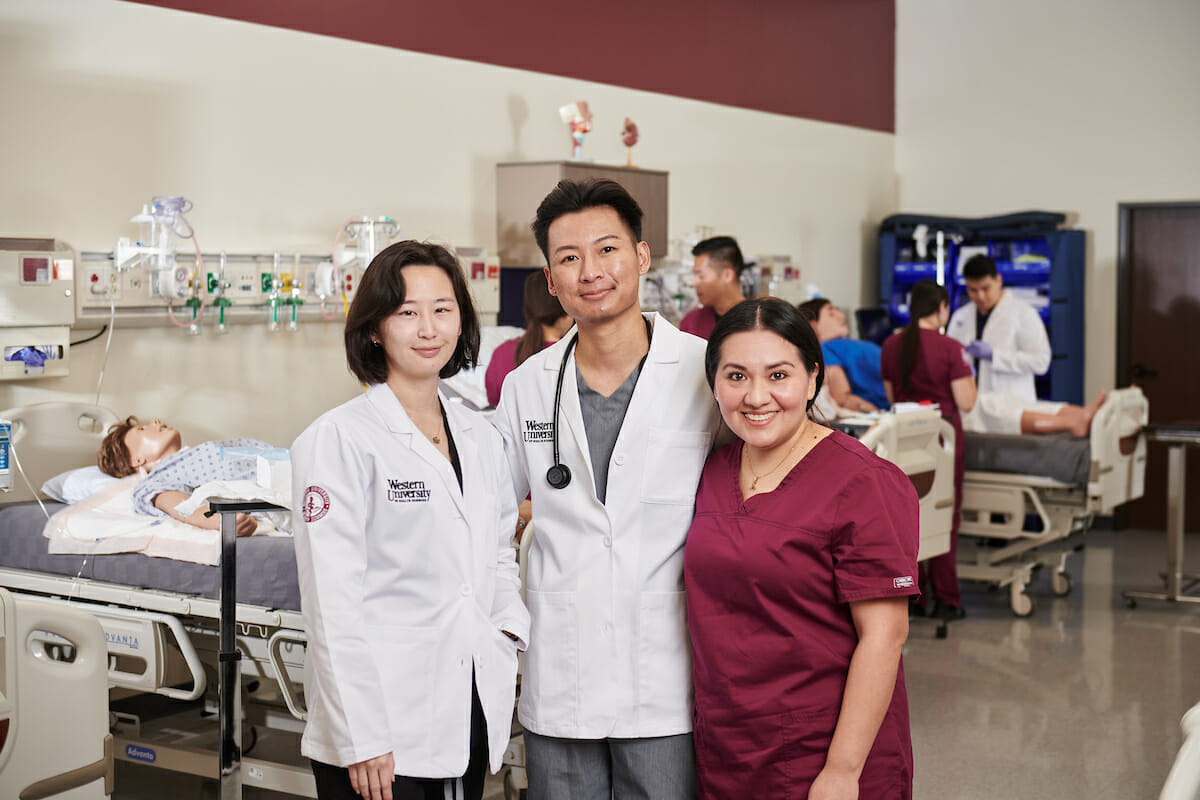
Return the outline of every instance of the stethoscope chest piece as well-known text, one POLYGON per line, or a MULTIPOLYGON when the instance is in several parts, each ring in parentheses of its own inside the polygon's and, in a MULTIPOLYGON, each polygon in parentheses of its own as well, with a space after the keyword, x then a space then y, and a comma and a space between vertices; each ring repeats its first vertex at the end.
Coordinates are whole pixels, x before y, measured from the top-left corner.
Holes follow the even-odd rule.
POLYGON ((556 463, 547 470, 546 477, 547 482, 553 489, 563 489, 571 482, 571 473, 567 465, 556 463))

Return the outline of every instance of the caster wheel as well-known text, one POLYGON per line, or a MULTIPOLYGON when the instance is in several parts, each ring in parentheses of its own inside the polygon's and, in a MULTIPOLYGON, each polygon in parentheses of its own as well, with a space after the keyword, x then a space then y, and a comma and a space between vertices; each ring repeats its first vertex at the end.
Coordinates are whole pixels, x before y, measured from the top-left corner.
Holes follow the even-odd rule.
POLYGON ((1030 616, 1033 612, 1034 608, 1033 598, 1026 592, 1022 590, 1014 589, 1010 594, 1010 605, 1014 615, 1022 618, 1030 616))
POLYGON ((948 625, 946 622, 942 622, 936 629, 935 634, 936 639, 943 640, 947 638, 948 634, 948 625))
POLYGON ((1063 597, 1069 595, 1072 589, 1071 577, 1067 572, 1054 572, 1051 579, 1052 590, 1056 596, 1063 597))
POLYGON ((1125 605, 1130 609, 1136 609, 1138 604, 1136 598, 1125 598, 1125 605))

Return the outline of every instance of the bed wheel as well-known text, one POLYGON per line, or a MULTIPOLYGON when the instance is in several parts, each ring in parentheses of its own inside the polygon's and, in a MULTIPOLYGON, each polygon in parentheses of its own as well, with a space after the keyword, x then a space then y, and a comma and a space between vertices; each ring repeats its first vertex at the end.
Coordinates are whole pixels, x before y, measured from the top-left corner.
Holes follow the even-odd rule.
POLYGON ((1137 602, 1135 598, 1129 597, 1125 597, 1125 604, 1129 609, 1133 609, 1137 608, 1137 602))
POLYGON ((1051 583, 1052 589, 1055 595, 1061 597, 1069 595, 1072 589, 1072 584, 1070 575, 1064 571, 1056 571, 1052 574, 1051 583))
POLYGON ((948 635, 948 621, 942 620, 935 631, 935 638, 941 640, 946 639, 948 635))
POLYGON ((1010 604, 1013 614, 1018 617, 1028 617, 1033 613, 1034 607, 1033 598, 1025 591, 1023 587, 1013 584, 1010 594, 1010 604))

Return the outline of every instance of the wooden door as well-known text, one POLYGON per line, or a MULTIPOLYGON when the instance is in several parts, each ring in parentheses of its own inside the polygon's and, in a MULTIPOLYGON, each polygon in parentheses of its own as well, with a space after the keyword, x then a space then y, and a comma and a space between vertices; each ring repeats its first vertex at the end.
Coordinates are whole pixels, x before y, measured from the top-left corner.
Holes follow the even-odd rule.
MULTIPOLYGON (((1122 385, 1139 384, 1149 399, 1150 422, 1200 422, 1200 203, 1122 204, 1120 211, 1118 382, 1122 385)), ((1150 443, 1144 498, 1130 505, 1129 522, 1133 527, 1160 530, 1165 529, 1166 503, 1166 444, 1150 443)), ((1200 530, 1200 448, 1189 448, 1187 460, 1187 531, 1200 530)))

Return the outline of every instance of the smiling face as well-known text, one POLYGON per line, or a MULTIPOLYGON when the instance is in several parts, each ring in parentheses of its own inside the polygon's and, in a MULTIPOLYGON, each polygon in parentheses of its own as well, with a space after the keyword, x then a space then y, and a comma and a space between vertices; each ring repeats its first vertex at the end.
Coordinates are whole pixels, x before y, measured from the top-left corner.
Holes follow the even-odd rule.
POLYGON ((136 425, 128 430, 124 437, 124 442, 129 454, 131 466, 136 470, 148 471, 164 458, 178 451, 181 446, 181 437, 179 432, 156 419, 148 423, 136 425))
POLYGON ((638 307, 639 277, 650 268, 649 245, 634 240, 631 232, 614 209, 608 206, 598 206, 561 216, 550 225, 547 236, 548 267, 546 273, 550 293, 559 298, 565 312, 583 328, 613 319, 638 307))
POLYGON ((798 347, 779 335, 764 328, 731 334, 722 344, 714 381, 714 395, 726 425, 740 438, 752 447, 768 450, 791 442, 805 424, 808 404, 816 392, 815 375, 808 373, 798 347))
POLYGON ((454 354, 461 331, 461 315, 450 278, 440 267, 429 265, 410 265, 402 268, 405 298, 397 310, 380 322, 376 337, 386 354, 389 382, 395 379, 414 381, 435 379, 454 354))

